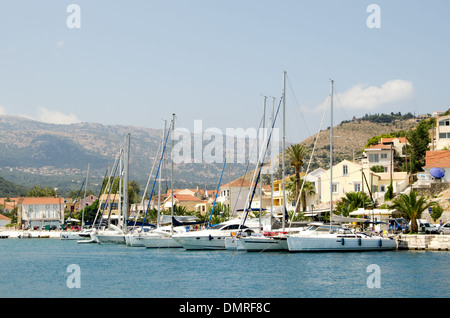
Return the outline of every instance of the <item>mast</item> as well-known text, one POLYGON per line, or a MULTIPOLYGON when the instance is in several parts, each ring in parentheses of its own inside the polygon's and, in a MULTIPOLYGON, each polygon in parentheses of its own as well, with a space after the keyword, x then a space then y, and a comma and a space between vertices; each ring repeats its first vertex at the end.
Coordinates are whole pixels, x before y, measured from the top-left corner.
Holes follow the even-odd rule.
MULTIPOLYGON (((161 203, 160 199, 161 191, 161 185, 162 171, 161 174, 159 176, 158 195, 158 199, 157 218, 157 228, 159 228, 160 224, 160 207, 161 203)), ((164 143, 166 132, 166 120, 164 120, 163 133, 163 135, 161 143, 161 149, 164 149, 164 143)), ((150 199, 151 201, 151 198, 150 199)))
MULTIPOLYGON (((260 232, 262 231, 262 227, 261 220, 262 215, 263 193, 263 187, 262 176, 260 179, 260 201, 259 226, 260 232)), ((266 133, 265 132, 265 119, 266 105, 266 101, 267 97, 265 95, 264 98, 263 114, 262 123, 262 136, 261 147, 262 149, 265 138, 266 133)), ((264 158, 261 159, 264 160, 264 158)))
POLYGON ((173 227, 174 207, 174 202, 173 183, 173 172, 174 164, 173 159, 174 153, 173 155, 174 141, 173 137, 174 131, 174 123, 175 115, 173 112, 172 117, 172 138, 171 150, 172 154, 171 157, 171 232, 173 235, 173 227))
POLYGON ((282 211, 283 215, 282 218, 282 222, 283 232, 285 228, 285 220, 286 206, 285 185, 285 98, 286 76, 286 71, 283 71, 283 87, 282 94, 283 104, 282 125, 282 211))
POLYGON ((333 205, 333 171, 332 173, 333 165, 333 88, 334 80, 330 80, 330 105, 331 113, 330 134, 330 232, 332 232, 332 225, 333 205))
MULTIPOLYGON (((270 170, 271 172, 271 205, 270 224, 270 231, 272 231, 272 227, 273 209, 273 168, 272 166, 270 170)), ((273 101, 272 106, 272 110, 271 119, 272 125, 273 127, 274 115, 275 101, 275 97, 272 97, 272 101, 273 101)), ((271 159, 273 159, 272 153, 272 149, 271 152, 271 159)), ((272 160, 271 162, 271 166, 273 164, 272 160)))
POLYGON ((123 230, 126 234, 127 229, 127 225, 129 201, 128 193, 129 173, 129 162, 130 140, 130 134, 128 133, 125 137, 125 145, 124 166, 124 170, 123 191, 123 197, 124 195, 123 204, 123 230))
POLYGON ((84 209, 86 205, 85 201, 86 199, 86 195, 88 182, 90 169, 90 163, 88 163, 88 167, 86 180, 84 194, 83 207, 82 218, 82 222, 81 223, 83 229, 84 227, 84 209))

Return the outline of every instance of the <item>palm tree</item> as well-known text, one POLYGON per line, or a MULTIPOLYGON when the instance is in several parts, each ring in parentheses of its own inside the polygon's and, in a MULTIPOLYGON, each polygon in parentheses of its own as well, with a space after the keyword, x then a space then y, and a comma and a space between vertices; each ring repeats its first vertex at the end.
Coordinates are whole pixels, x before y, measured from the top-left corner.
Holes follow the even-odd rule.
POLYGON ((391 209, 395 209, 404 214, 405 218, 411 221, 410 230, 411 233, 418 233, 418 228, 417 219, 420 219, 422 212, 430 207, 437 205, 437 202, 429 201, 428 203, 428 197, 424 196, 417 197, 417 191, 410 191, 409 195, 403 194, 396 198, 392 202, 391 209))
POLYGON ((350 212, 357 210, 358 208, 367 207, 372 207, 373 209, 373 204, 369 197, 366 193, 360 191, 358 192, 349 192, 345 193, 345 197, 341 198, 343 199, 337 203, 336 208, 337 213, 344 216, 348 216, 350 212))
MULTIPOLYGON (((303 188, 301 194, 301 202, 303 209, 303 211, 306 211, 306 199, 308 196, 312 196, 316 194, 316 191, 314 183, 308 181, 304 181, 303 188)), ((292 175, 286 185, 286 188, 289 192, 288 199, 292 202, 297 202, 298 198, 297 189, 297 183, 294 176, 293 178, 292 175)), ((297 213, 299 209, 300 205, 299 203, 296 207, 295 213, 297 213)), ((300 179, 300 182, 303 183, 303 179, 300 179)))
MULTIPOLYGON (((300 187, 300 170, 304 163, 304 160, 308 154, 309 150, 300 144, 295 144, 297 145, 292 145, 286 149, 286 154, 290 160, 290 164, 295 170, 295 200, 296 202, 299 195, 300 187)), ((300 207, 297 205, 295 211, 298 212, 300 207)))

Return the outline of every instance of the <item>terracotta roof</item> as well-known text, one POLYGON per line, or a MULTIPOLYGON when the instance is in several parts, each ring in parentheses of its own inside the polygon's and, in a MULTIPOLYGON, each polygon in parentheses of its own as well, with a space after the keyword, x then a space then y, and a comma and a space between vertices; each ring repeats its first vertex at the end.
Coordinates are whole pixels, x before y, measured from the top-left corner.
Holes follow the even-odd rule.
POLYGON ((179 201, 201 201, 200 199, 194 196, 190 195, 184 195, 178 194, 174 194, 174 198, 175 198, 179 201))
POLYGON ((7 220, 11 220, 11 218, 4 216, 6 215, 0 214, 0 219, 7 220))
POLYGON ((53 204, 64 203, 64 198, 48 197, 25 197, 23 200, 22 204, 26 205, 27 204, 53 204))
POLYGON ((225 185, 221 186, 221 188, 223 188, 227 187, 228 188, 231 184, 231 187, 249 187, 251 186, 251 182, 247 180, 242 177, 235 180, 230 183, 228 183, 225 185))
POLYGON ((380 144, 373 145, 365 149, 366 150, 378 150, 376 149, 388 150, 392 147, 391 146, 390 144, 384 144, 380 143, 380 144))
POLYGON ((427 151, 426 154, 426 166, 423 168, 449 168, 450 166, 450 150, 438 150, 434 151, 427 151))

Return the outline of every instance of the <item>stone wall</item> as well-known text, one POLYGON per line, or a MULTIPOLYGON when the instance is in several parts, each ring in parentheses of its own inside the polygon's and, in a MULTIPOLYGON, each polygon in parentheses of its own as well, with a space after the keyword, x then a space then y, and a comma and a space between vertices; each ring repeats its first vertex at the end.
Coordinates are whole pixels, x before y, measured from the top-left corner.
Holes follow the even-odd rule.
POLYGON ((450 235, 408 235, 402 234, 397 236, 398 250, 433 250, 450 251, 450 235))

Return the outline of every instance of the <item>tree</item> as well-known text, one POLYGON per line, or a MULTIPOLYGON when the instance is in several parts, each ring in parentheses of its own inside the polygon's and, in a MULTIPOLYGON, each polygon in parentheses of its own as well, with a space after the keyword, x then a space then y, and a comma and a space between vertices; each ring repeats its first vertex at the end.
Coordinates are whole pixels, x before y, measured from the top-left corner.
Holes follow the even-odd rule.
MULTIPOLYGON (((286 154, 290 160, 290 164, 295 170, 295 200, 296 202, 299 195, 300 187, 300 170, 304 163, 304 160, 310 151, 301 144, 297 144, 293 145, 286 149, 286 154)), ((299 210, 299 206, 296 206, 296 212, 300 211, 299 210)))
MULTIPOLYGON (((303 185, 303 188, 300 196, 301 200, 302 210, 306 212, 306 199, 308 196, 312 196, 316 194, 316 191, 314 183, 305 180, 304 185, 303 183, 303 178, 302 180, 301 178, 299 183, 303 185)), ((289 201, 297 203, 299 195, 297 194, 297 183, 294 176, 293 178, 292 175, 289 180, 286 184, 286 190, 289 192, 288 197, 289 201)), ((299 212, 300 204, 296 204, 296 208, 295 213, 299 212)), ((300 191, 301 187, 301 185, 300 185, 300 189, 298 191, 300 191)))
POLYGON ((411 172, 413 173, 421 170, 421 167, 424 166, 426 153, 430 140, 428 131, 433 127, 433 122, 428 120, 422 120, 416 127, 416 128, 411 130, 407 133, 406 137, 408 141, 409 145, 406 146, 406 153, 409 154, 410 160, 410 164, 411 172))
POLYGON ((345 197, 340 201, 336 204, 336 210, 337 214, 348 217, 349 213, 354 211, 360 208, 366 208, 368 207, 373 208, 373 204, 368 195, 364 192, 358 191, 360 192, 349 192, 345 193, 345 197))
POLYGON ((441 206, 437 204, 437 205, 432 207, 432 211, 430 215, 434 222, 441 217, 444 210, 441 206))
POLYGON ((54 197, 56 196, 56 192, 55 189, 48 187, 42 187, 35 185, 33 187, 27 194, 28 197, 54 197))
POLYGON ((395 209, 402 213, 407 220, 411 221, 410 230, 411 233, 418 233, 418 227, 417 220, 421 218, 422 212, 430 207, 437 205, 437 203, 432 201, 428 201, 428 197, 424 196, 417 197, 417 191, 410 191, 409 195, 405 194, 400 194, 400 196, 394 199, 390 208, 395 209))

